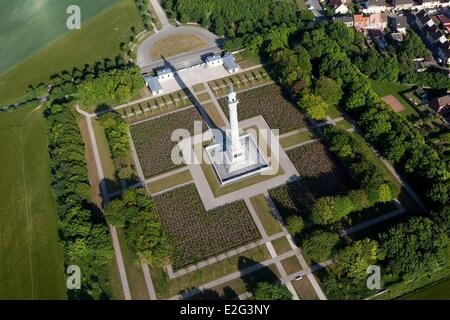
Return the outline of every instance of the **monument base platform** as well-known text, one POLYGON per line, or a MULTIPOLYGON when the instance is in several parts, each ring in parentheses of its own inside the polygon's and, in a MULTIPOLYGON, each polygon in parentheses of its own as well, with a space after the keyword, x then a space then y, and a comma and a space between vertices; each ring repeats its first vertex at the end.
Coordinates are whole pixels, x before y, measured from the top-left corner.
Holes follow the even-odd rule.
POLYGON ((253 138, 250 134, 247 134, 239 137, 240 142, 243 148, 244 154, 241 160, 237 162, 231 163, 226 149, 223 144, 216 144, 208 146, 205 149, 211 163, 219 180, 221 185, 231 183, 249 176, 257 174, 270 168, 266 160, 259 150, 253 138))

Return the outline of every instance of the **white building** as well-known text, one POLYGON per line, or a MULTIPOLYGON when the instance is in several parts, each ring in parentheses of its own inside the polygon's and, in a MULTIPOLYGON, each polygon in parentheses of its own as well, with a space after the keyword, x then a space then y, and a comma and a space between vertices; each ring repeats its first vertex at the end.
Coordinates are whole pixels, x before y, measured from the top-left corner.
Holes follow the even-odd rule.
POLYGON ((174 78, 174 71, 173 71, 169 68, 168 67, 158 70, 157 71, 157 76, 160 81, 169 79, 174 78))
POLYGON ((221 56, 217 55, 213 55, 206 57, 205 61, 208 68, 212 67, 219 66, 223 65, 223 60, 221 56))
POLYGON ((225 69, 230 73, 234 73, 238 71, 239 70, 239 66, 235 61, 235 60, 234 56, 230 53, 226 53, 223 58, 222 58, 225 69))
POLYGON ((158 79, 158 77, 154 77, 146 75, 145 77, 144 75, 144 80, 147 86, 150 90, 153 96, 158 95, 163 93, 163 90, 160 83, 158 79))

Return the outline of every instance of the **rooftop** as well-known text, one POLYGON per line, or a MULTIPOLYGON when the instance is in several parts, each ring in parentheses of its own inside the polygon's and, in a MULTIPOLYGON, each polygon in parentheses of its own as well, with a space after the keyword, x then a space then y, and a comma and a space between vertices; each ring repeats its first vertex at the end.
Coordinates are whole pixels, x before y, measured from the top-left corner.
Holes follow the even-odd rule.
POLYGON ((144 76, 144 79, 147 84, 152 92, 157 92, 161 90, 162 90, 162 88, 157 77, 148 76, 144 76))
POLYGON ((168 67, 167 67, 157 70, 157 75, 159 76, 167 74, 173 73, 172 69, 168 67))
POLYGON ((229 53, 227 53, 223 58, 223 62, 225 66, 225 68, 229 70, 236 69, 239 67, 237 63, 236 63, 233 55, 229 53))

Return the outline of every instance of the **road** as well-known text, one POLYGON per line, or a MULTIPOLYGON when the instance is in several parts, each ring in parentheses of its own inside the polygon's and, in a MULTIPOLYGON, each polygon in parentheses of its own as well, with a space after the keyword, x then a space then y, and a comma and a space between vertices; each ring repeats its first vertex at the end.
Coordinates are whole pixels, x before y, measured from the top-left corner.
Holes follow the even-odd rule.
POLYGON ((157 0, 150 0, 151 5, 153 8, 161 25, 161 29, 165 28, 165 27, 170 25, 170 24, 165 13, 165 12, 161 6, 159 1, 157 0))
MULTIPOLYGON (((109 201, 109 196, 106 185, 98 148, 92 123, 92 115, 84 111, 77 105, 76 110, 81 114, 86 117, 87 126, 88 126, 89 137, 91 141, 95 161, 97 170, 98 177, 101 183, 101 190, 105 207, 109 201)), ((115 227, 109 224, 110 233, 111 233, 113 247, 115 254, 116 260, 118 267, 124 296, 125 300, 131 300, 131 294, 126 273, 122 255, 121 250, 118 239, 117 231, 115 227)))
POLYGON ((201 55, 207 54, 207 53, 220 51, 218 44, 217 36, 205 29, 195 26, 183 26, 177 27, 169 25, 165 27, 157 33, 144 40, 138 49, 137 54, 137 65, 143 70, 150 70, 155 67, 164 65, 164 61, 162 59, 154 60, 150 57, 150 51, 152 46, 158 41, 170 36, 174 35, 187 34, 185 35, 191 34, 205 40, 207 44, 206 48, 186 53, 169 58, 168 60, 171 64, 176 65, 185 60, 187 61, 195 58, 199 59, 201 55))

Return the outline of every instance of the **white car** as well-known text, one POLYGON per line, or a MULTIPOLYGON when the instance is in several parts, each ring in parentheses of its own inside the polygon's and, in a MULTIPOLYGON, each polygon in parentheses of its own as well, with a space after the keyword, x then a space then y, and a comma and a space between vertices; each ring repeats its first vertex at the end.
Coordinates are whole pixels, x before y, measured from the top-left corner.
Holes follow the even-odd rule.
POLYGON ((294 280, 297 281, 302 280, 303 276, 301 275, 297 276, 296 276, 294 280))
POLYGON ((311 5, 308 5, 307 8, 309 11, 313 11, 314 9, 315 8, 311 5))

